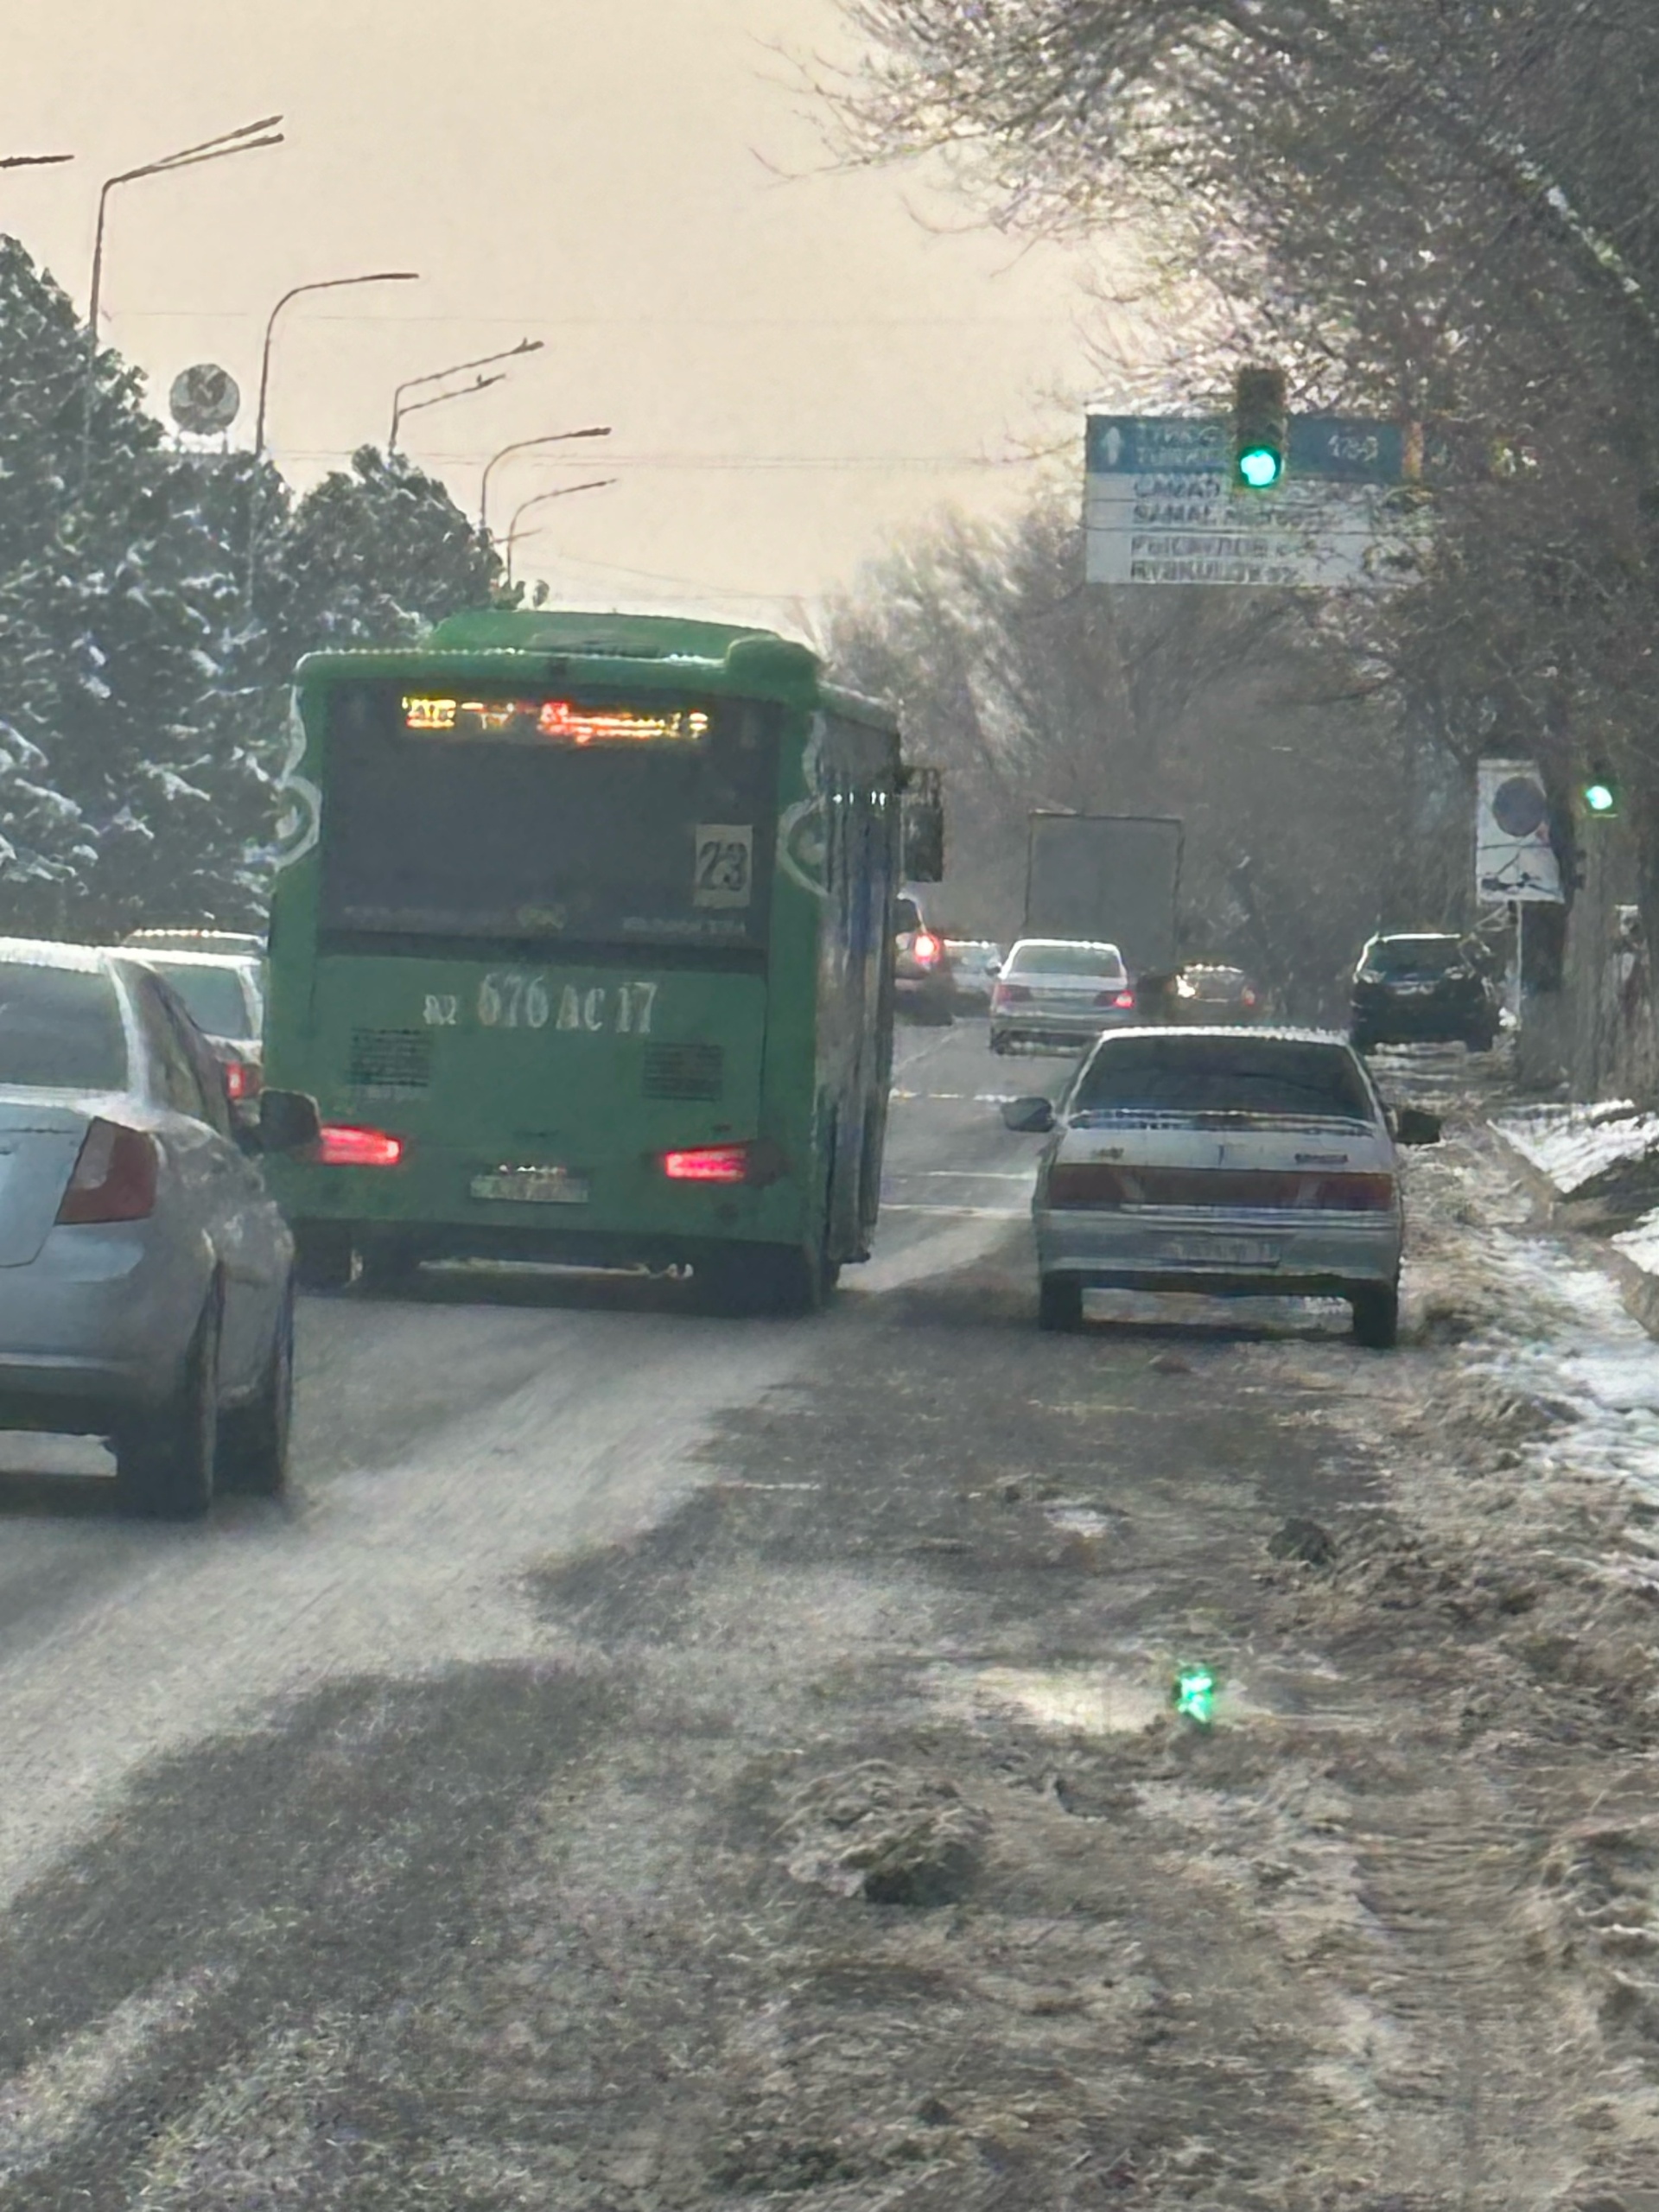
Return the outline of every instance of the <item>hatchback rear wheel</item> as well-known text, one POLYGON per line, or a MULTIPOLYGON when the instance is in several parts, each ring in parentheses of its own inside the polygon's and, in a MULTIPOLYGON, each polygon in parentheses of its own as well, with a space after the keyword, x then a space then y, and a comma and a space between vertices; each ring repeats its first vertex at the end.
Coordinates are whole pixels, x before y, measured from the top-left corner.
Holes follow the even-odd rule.
POLYGON ((1355 1286, 1350 1294, 1353 1336, 1357 1344, 1370 1348, 1389 1349, 1396 1345, 1398 1331, 1399 1295, 1397 1284, 1355 1286))
POLYGON ((1076 1332, 1083 1324, 1083 1285, 1074 1277, 1046 1274, 1039 1280, 1039 1326, 1045 1331, 1057 1332, 1076 1332))
POLYGON ((177 1389, 164 1406, 136 1420, 114 1437, 118 1492, 125 1507, 149 1517, 179 1519, 200 1518, 210 1509, 214 1491, 219 1440, 219 1318, 217 1299, 210 1296, 194 1334, 177 1389))

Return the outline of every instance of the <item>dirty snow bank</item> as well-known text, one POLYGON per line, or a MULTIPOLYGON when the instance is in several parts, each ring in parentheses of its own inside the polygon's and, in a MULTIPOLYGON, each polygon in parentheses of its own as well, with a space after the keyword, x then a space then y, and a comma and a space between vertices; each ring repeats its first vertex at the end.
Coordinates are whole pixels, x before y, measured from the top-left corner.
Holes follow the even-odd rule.
POLYGON ((1518 1109, 1495 1121, 1497 1132, 1564 1197, 1572 1196, 1608 1169, 1659 1147, 1659 1116, 1640 1112, 1630 1100, 1611 1100, 1588 1105, 1543 1105, 1518 1109))

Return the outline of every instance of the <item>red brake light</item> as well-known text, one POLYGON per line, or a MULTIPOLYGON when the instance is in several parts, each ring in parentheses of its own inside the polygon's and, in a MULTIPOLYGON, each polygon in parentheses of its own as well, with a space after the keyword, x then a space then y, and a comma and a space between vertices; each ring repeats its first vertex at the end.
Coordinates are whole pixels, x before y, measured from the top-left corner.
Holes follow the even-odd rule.
POLYGON ((324 1123, 314 1158, 320 1164, 374 1167, 393 1167, 402 1163, 406 1152, 406 1141, 398 1136, 365 1127, 324 1123))
POLYGON ((1257 1003, 1257 995, 1252 988, 1245 987, 1241 992, 1241 1002, 1246 1008, 1254 1008, 1257 1003))
POLYGON ((60 1224, 80 1224, 143 1219, 153 1212, 157 1189, 157 1154, 154 1140, 146 1133, 99 1118, 91 1122, 55 1218, 60 1224))
POLYGON ((232 1059, 223 1064, 224 1086, 227 1098, 234 1103, 255 1096, 262 1086, 262 1071, 256 1065, 232 1059))
POLYGON ((1118 1010, 1132 1010, 1136 1003, 1133 988, 1124 988, 1115 992, 1104 991, 1097 995, 1095 1003, 1099 1006, 1109 1006, 1118 1010))
POLYGON ((994 995, 998 1004, 1006 1004, 1028 1001, 1032 996, 1028 988, 1016 983, 999 982, 995 987, 994 995))
POLYGON ((708 1183, 738 1184, 747 1179, 749 1164, 747 1146, 739 1144, 690 1148, 668 1152, 663 1157, 663 1171, 668 1179, 708 1183))
POLYGON ((924 966, 933 964, 939 958, 942 949, 941 941, 930 931, 924 930, 916 932, 912 939, 912 950, 914 958, 924 966))

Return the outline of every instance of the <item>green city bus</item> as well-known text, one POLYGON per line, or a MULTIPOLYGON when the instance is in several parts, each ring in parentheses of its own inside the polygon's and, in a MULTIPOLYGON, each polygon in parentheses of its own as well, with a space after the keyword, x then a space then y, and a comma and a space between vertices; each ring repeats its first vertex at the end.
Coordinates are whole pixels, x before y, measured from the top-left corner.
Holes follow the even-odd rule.
POLYGON ((468 1258, 682 1270, 719 1305, 801 1312, 819 1305, 842 1263, 867 1257, 877 1211, 893 1044, 892 908, 900 874, 938 875, 938 778, 905 766, 888 712, 830 685, 807 648, 767 632, 651 615, 486 611, 449 619, 419 649, 325 652, 301 663, 271 926, 266 1079, 317 1097, 325 1128, 314 1157, 271 1166, 310 1286, 399 1281, 423 1260, 468 1258))

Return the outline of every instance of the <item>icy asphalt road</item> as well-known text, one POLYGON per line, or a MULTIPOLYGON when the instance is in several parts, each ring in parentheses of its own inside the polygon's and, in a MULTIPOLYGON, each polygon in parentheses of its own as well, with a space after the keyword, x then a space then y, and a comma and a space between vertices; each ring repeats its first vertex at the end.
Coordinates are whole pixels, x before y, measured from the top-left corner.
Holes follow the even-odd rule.
MULTIPOLYGON (((1004 1065, 988 1056, 982 1022, 950 1030, 900 1032, 888 1154, 888 1211, 874 1262, 850 1271, 834 1311, 811 1322, 747 1323, 690 1316, 662 1295, 496 1281, 482 1304, 474 1288, 436 1287, 421 1302, 308 1300, 302 1311, 294 1482, 283 1504, 227 1498, 201 1528, 143 1527, 114 1514, 100 1447, 16 1437, 0 1442, 0 1902, 10 1897, 110 1810, 134 1770, 340 1677, 422 1675, 458 1662, 517 1662, 546 1651, 545 1635, 520 1586, 528 1571, 652 1527, 714 1471, 697 1456, 709 1419, 810 1368, 847 1332, 878 1325, 880 1294, 969 1262, 1027 1208, 1033 1141, 1009 1137, 985 1096, 1013 1088, 1004 1065)), ((1019 1074, 1040 1087, 1063 1064, 1044 1061, 1019 1074)))

